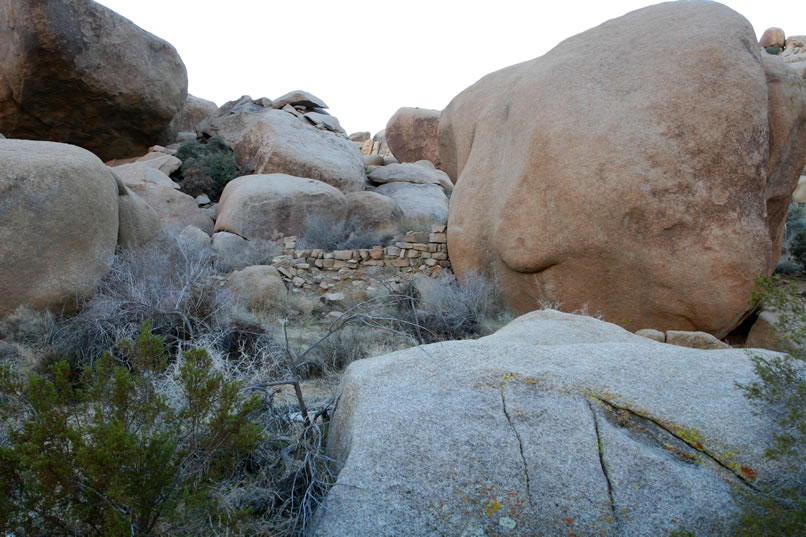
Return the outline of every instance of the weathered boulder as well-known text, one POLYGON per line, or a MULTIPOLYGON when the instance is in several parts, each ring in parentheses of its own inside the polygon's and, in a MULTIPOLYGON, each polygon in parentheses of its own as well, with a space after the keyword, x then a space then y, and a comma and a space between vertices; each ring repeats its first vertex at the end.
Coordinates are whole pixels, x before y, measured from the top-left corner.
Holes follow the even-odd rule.
POLYGON ((771 421, 758 414, 734 383, 755 379, 749 354, 742 350, 698 350, 657 343, 596 319, 543 310, 521 317, 499 333, 479 340, 438 343, 352 363, 345 372, 328 437, 328 452, 342 467, 318 515, 314 536, 364 536, 515 535, 636 537, 666 535, 682 527, 702 536, 722 536, 736 514, 732 488, 748 491, 779 475, 780 469, 762 456, 771 439, 771 421))
POLYGON ((439 110, 403 107, 396 112, 387 123, 385 131, 385 139, 392 154, 401 162, 415 162, 421 160, 429 160, 439 168, 440 164, 438 141, 438 129, 440 114, 439 110))
POLYGON ((257 310, 269 308, 272 303, 288 293, 280 274, 275 267, 268 265, 258 265, 248 267, 231 273, 227 279, 225 285, 233 294, 235 298, 243 303, 249 310, 257 310))
POLYGON ((142 248, 162 235, 162 227, 160 218, 156 211, 116 176, 118 188, 119 222, 117 246, 124 248, 142 248))
POLYGON ((379 236, 389 235, 393 236, 401 232, 400 223, 404 216, 403 211, 395 200, 379 193, 370 191, 350 193, 345 196, 346 206, 346 221, 356 230, 371 232, 379 236))
POLYGON ((182 106, 187 94, 187 75, 185 67, 176 51, 170 44, 143 30, 113 11, 97 3, 84 0, 16 0, 0 3, 0 107, 0 130, 12 138, 50 140, 78 145, 95 153, 103 160, 144 154, 149 146, 154 144, 182 106))
POLYGON ((213 220, 206 214, 204 210, 199 208, 194 198, 179 191, 178 186, 166 175, 157 169, 140 162, 118 166, 110 169, 121 181, 147 203, 159 215, 162 227, 169 234, 175 236, 181 233, 186 226, 191 225, 199 228, 209 235, 213 233, 213 220))
POLYGON ((797 55, 806 54, 806 36, 799 35, 797 36, 791 36, 787 38, 784 46, 784 50, 782 53, 783 57, 797 55))
POLYGON ((0 318, 24 303, 38 310, 70 311, 93 291, 95 281, 107 272, 107 262, 114 253, 118 238, 119 213, 118 208, 118 185, 113 174, 97 157, 84 149, 60 143, 13 140, 0 140, 0 269, 0 318))
POLYGON ((780 47, 783 50, 786 40, 785 34, 782 28, 772 27, 764 31, 759 41, 760 47, 764 48, 774 46, 780 47))
MULTIPOLYGON (((368 175, 369 180, 375 183, 383 184, 393 182, 405 182, 415 184, 434 184, 442 188, 446 195, 450 195, 453 189, 453 184, 447 174, 434 168, 433 165, 429 167, 420 163, 397 163, 377 168, 368 175)), ((421 161, 423 163, 430 161, 421 161)))
POLYGON ((343 222, 346 215, 346 207, 345 196, 340 191, 324 182, 282 174, 245 175, 230 181, 225 187, 220 199, 215 227, 216 232, 225 231, 239 235, 247 239, 274 239, 280 236, 295 235, 303 235, 305 228, 305 220, 310 215, 320 215, 334 222, 343 222))
POLYGON ((182 107, 176 115, 175 115, 166 129, 161 135, 159 144, 171 144, 175 142, 180 132, 195 132, 199 124, 210 116, 218 112, 219 108, 214 102, 188 94, 182 107))
POLYGON ((793 193, 792 200, 798 203, 806 203, 806 174, 799 177, 797 185, 793 193))
POLYGON ((195 226, 189 225, 182 230, 176 238, 177 242, 181 247, 183 251, 194 255, 198 255, 205 250, 212 247, 212 240, 211 236, 195 226))
POLYGON ((519 312, 530 311, 540 302, 560 303, 563 309, 578 310, 584 307, 630 329, 700 330, 722 337, 746 316, 755 274, 772 272, 780 252, 786 208, 806 156, 806 92, 802 81, 778 57, 760 54, 752 27, 743 17, 719 3, 669 2, 635 11, 566 40, 544 56, 492 73, 458 95, 441 114, 439 133, 442 168, 454 179, 448 240, 450 256, 456 272, 496 273, 507 302, 519 312))
POLYGON ((403 212, 403 218, 412 221, 427 221, 433 224, 446 224, 448 220, 449 201, 442 188, 433 184, 417 184, 396 182, 381 185, 373 191, 388 197, 397 203, 403 212))
POLYGON ((276 109, 283 109, 286 105, 295 106, 302 106, 308 108, 312 108, 327 109, 328 107, 322 100, 308 92, 300 90, 295 90, 275 99, 271 102, 271 106, 276 109))
POLYGON ((371 133, 368 131, 359 131, 361 132, 356 132, 349 135, 348 137, 351 141, 364 144, 363 143, 371 138, 371 133))
POLYGON ((182 163, 179 159, 172 155, 160 152, 152 151, 134 161, 155 168, 164 174, 169 176, 180 168, 182 163))
POLYGON ((318 129, 303 117, 299 118, 282 110, 260 107, 252 108, 245 103, 226 114, 221 114, 210 119, 203 127, 204 134, 221 136, 234 152, 237 163, 242 172, 248 171, 254 174, 264 174, 281 173, 319 180, 331 185, 346 193, 363 190, 366 180, 363 158, 358 148, 347 138, 325 130, 318 129))

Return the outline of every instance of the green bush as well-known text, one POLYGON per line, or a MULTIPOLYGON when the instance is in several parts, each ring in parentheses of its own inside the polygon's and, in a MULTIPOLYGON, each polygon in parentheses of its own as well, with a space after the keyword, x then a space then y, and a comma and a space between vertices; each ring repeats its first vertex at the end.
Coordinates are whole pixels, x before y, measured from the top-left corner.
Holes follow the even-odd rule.
POLYGON ((220 137, 214 136, 204 144, 197 141, 183 143, 177 151, 176 157, 181 160, 182 164, 178 171, 178 177, 182 191, 194 197, 205 193, 212 200, 218 200, 223 189, 228 182, 235 177, 238 171, 233 152, 220 137))
POLYGON ((135 341, 120 342, 121 356, 115 357, 107 353, 77 376, 65 361, 53 364, 49 375, 29 374, 26 381, 6 368, 0 371, 0 415, 10 428, 7 439, 0 447, 0 491, 5 499, 0 508, 0 529, 13 532, 17 527, 32 535, 171 535, 193 531, 199 522, 213 517, 219 527, 235 528, 247 512, 225 512, 215 495, 217 482, 230 475, 238 462, 257 447, 262 439, 261 430, 249 418, 262 405, 258 397, 243 398, 239 383, 227 380, 211 368, 211 359, 204 350, 192 349, 182 354, 177 377, 178 392, 170 398, 159 390, 169 364, 162 338, 152 335, 147 322, 135 341))
POLYGON ((793 238, 790 247, 790 252, 792 259, 806 271, 806 231, 798 231, 793 238))
POLYGON ((753 300, 764 308, 776 311, 779 317, 775 330, 777 336, 791 341, 791 354, 768 358, 757 356, 752 359, 758 380, 746 385, 740 385, 747 398, 757 404, 758 412, 770 417, 776 425, 772 446, 766 450, 765 457, 780 464, 779 478, 757 493, 737 493, 737 500, 741 509, 741 515, 735 529, 735 535, 740 537, 761 536, 795 537, 803 535, 803 529, 806 525, 806 363, 806 354, 802 346, 806 338, 806 309, 793 285, 786 285, 776 278, 759 276, 753 300))

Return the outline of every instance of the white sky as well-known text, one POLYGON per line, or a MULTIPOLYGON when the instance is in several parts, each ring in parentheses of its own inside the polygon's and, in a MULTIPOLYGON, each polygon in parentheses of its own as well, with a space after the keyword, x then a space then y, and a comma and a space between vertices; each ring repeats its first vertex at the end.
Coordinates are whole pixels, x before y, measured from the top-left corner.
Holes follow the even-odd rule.
MULTIPOLYGON (((348 133, 365 130, 377 133, 400 106, 442 109, 458 93, 491 71, 542 55, 564 39, 606 21, 655 2, 635 0, 568 1, 498 0, 493 2, 430 0, 387 1, 305 0, 300 2, 267 0, 97 0, 148 31, 170 42, 178 51, 187 67, 190 93, 222 104, 243 95, 274 98, 294 89, 304 89, 323 99, 348 133)), ((780 26, 789 35, 806 35, 806 0, 724 0, 725 4, 744 15, 753 25, 758 36, 769 26, 780 26)))

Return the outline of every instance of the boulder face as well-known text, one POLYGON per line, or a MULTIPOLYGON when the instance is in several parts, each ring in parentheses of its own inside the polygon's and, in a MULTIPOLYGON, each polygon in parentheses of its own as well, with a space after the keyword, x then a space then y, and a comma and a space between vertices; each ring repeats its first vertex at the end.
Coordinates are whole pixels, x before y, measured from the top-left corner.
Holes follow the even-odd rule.
POLYGON ((760 54, 751 25, 738 14, 721 4, 672 2, 641 9, 568 39, 542 57, 489 74, 455 98, 441 114, 439 137, 442 167, 457 183, 451 198, 448 247, 457 275, 470 271, 497 275, 509 304, 520 313, 535 309, 540 301, 557 303, 570 312, 584 307, 634 331, 642 328, 706 331, 720 338, 745 317, 755 274, 772 272, 780 251, 786 207, 806 158, 806 91, 801 79, 778 58, 760 54))
POLYGON ((83 0, 16 0, 0 3, 0 100, 0 131, 12 138, 50 140, 78 145, 91 151, 104 160, 144 154, 149 146, 154 144, 184 103, 187 93, 187 75, 185 67, 176 51, 170 44, 143 30, 111 10, 95 2, 83 0))
POLYGON ((171 144, 175 142, 180 132, 195 132, 199 124, 210 116, 218 112, 218 107, 214 102, 188 94, 185 102, 180 110, 174 117, 166 129, 161 135, 159 144, 171 144))
POLYGON ((233 150, 239 168, 252 174, 268 174, 279 173, 319 180, 337 188, 345 193, 363 190, 366 180, 363 158, 358 148, 345 136, 316 128, 303 116, 297 117, 294 113, 270 108, 263 108, 243 98, 227 112, 224 106, 218 115, 204 122, 202 130, 205 135, 222 137, 233 150))
POLYGON ((106 274, 106 263, 114 253, 118 238, 119 217, 118 204, 119 189, 114 175, 96 156, 80 148, 58 143, 0 139, 0 254, 0 318, 13 311, 20 305, 26 304, 38 310, 72 311, 80 301, 91 293, 95 280, 106 274))
MULTIPOLYGON (((684 528, 699 536, 722 536, 735 514, 733 487, 746 491, 780 476, 781 469, 762 457, 771 440, 770 420, 758 414, 734 383, 754 380, 753 364, 745 350, 699 350, 658 343, 596 319, 548 310, 528 313, 493 335, 479 340, 443 342, 355 362, 346 369, 328 436, 328 453, 342 466, 335 486, 330 489, 313 534, 318 536, 561 535, 620 537, 656 537, 684 528)), ((768 358, 770 351, 753 351, 768 358)))
POLYGON ((421 160, 428 160, 439 168, 440 164, 438 141, 438 129, 440 114, 439 110, 402 107, 388 121, 385 131, 386 141, 392 154, 401 162, 415 162, 421 160))
POLYGON ((345 197, 338 189, 320 181, 281 174, 239 176, 227 184, 220 198, 215 226, 215 233, 224 231, 238 235, 246 239, 257 239, 270 240, 289 235, 302 235, 305 230, 306 218, 312 215, 321 216, 333 222, 343 222, 346 215, 346 204, 345 197))

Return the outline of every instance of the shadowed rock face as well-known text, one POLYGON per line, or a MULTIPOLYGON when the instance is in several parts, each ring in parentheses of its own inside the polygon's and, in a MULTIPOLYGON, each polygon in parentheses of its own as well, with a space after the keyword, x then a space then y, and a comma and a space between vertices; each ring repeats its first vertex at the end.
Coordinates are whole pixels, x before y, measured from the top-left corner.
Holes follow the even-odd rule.
POLYGON ((174 47, 105 7, 88 0, 13 0, 0 3, 0 120, 0 129, 7 137, 65 142, 86 148, 105 160, 141 155, 154 144, 184 103, 187 93, 187 72, 174 47))
POLYGON ((699 330, 722 336, 743 319, 756 273, 772 271, 779 254, 786 206, 806 157, 806 91, 800 78, 776 58, 760 54, 753 29, 743 17, 720 4, 674 2, 638 10, 566 40, 544 56, 491 74, 457 96, 441 114, 439 136, 442 167, 455 181, 449 224, 449 252, 458 275, 468 271, 497 273, 509 303, 521 313, 535 309, 539 301, 559 302, 564 310, 587 309, 630 329, 699 330))
MULTIPOLYGON (((757 413, 733 382, 748 383, 754 376, 750 355, 743 350, 697 350, 655 342, 596 319, 548 310, 525 314, 491 336, 472 341, 443 342, 352 363, 344 373, 339 400, 328 434, 328 453, 343 466, 325 501, 314 536, 352 536, 529 535, 595 537, 656 537, 684 527, 701 536, 724 536, 735 514, 734 491, 764 486, 768 479, 780 477, 781 469, 762 457, 771 440, 771 421, 757 413)), ((770 358, 769 351, 753 351, 770 358)))

